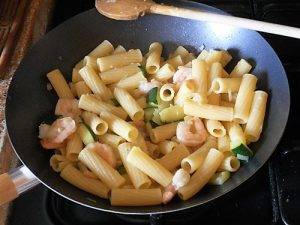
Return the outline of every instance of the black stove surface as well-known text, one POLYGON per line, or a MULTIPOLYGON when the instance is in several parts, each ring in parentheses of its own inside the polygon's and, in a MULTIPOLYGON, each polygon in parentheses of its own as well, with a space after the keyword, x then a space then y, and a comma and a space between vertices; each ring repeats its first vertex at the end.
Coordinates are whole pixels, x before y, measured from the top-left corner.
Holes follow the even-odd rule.
MULTIPOLYGON (((300 138, 296 128, 300 126, 300 121, 297 117, 300 113, 299 91, 300 83, 300 63, 297 58, 300 47, 300 41, 295 39, 263 34, 282 60, 288 76, 291 92, 291 107, 289 121, 284 135, 278 147, 268 163, 246 182, 231 192, 211 203, 184 211, 156 216, 128 216, 112 214, 90 209, 76 204, 61 197, 50 191, 41 185, 31 191, 26 193, 14 201, 9 219, 9 225, 55 225, 79 225, 84 224, 88 225, 127 224, 197 224, 213 224, 250 225, 270 224, 274 225, 285 224, 300 224, 300 138)), ((300 2, 293 0, 288 1, 270 0, 204 0, 200 2, 225 10, 233 15, 300 27, 300 2)), ((55 9, 53 27, 67 19, 83 11, 93 7, 94 0, 74 0, 71 5, 67 0, 59 0, 55 9)))

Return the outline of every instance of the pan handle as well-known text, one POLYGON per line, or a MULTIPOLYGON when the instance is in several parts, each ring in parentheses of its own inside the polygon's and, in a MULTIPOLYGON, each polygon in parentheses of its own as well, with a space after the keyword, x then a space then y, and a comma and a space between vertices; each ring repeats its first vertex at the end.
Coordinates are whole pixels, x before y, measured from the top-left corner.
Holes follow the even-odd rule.
POLYGON ((40 183, 39 181, 31 172, 26 166, 21 166, 13 170, 8 173, 1 174, 0 177, 0 206, 3 204, 11 201, 18 197, 19 195, 35 186, 40 183))

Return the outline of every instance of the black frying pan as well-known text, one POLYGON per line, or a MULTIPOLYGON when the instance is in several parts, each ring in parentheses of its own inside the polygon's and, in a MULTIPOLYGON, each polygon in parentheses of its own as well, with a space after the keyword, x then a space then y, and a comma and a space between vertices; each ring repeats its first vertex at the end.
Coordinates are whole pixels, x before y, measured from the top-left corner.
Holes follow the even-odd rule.
MULTIPOLYGON (((11 141, 20 159, 44 185, 62 196, 80 204, 100 210, 122 213, 134 213, 138 214, 151 213, 164 213, 188 208, 206 203, 234 189, 254 174, 268 159, 276 147, 284 131, 288 116, 290 104, 289 86, 283 66, 270 45, 256 32, 247 30, 171 17, 155 15, 146 16, 134 21, 116 21, 105 18, 94 9, 76 16, 51 31, 34 46, 23 60, 14 77, 8 92, 6 107, 6 119, 8 131, 11 141), (208 48, 228 49, 231 54, 235 56, 231 66, 242 57, 247 59, 255 65, 253 73, 259 77, 258 88, 266 91, 270 94, 262 138, 258 141, 250 146, 256 154, 252 160, 233 175, 231 179, 221 186, 208 186, 190 200, 184 201, 176 199, 167 205, 144 207, 112 207, 107 200, 103 200, 78 189, 61 179, 59 175, 52 170, 49 165, 49 159, 52 153, 42 149, 37 138, 39 124, 53 114, 57 98, 55 92, 48 92, 46 88, 47 81, 46 73, 58 67, 70 80, 72 67, 105 38, 115 45, 121 44, 128 48, 140 48, 145 52, 151 42, 158 41, 163 43, 164 51, 166 55, 175 49, 175 46, 182 45, 195 52, 199 52, 199 47, 203 45, 208 48)), ((219 10, 200 4, 183 2, 179 4, 186 7, 196 7, 206 10, 223 13, 219 10)))

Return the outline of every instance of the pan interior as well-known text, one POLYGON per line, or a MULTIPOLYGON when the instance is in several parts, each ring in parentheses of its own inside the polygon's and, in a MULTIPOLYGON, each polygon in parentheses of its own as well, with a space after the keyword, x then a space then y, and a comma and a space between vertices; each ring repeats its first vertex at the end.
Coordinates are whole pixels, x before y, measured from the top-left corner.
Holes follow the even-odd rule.
MULTIPOLYGON (((26 56, 17 71, 12 81, 7 98, 6 116, 8 132, 12 143, 20 159, 43 183, 54 191, 78 203, 101 210, 123 213, 141 214, 146 213, 163 213, 188 208, 208 202, 232 190, 249 178, 266 162, 276 147, 283 133, 288 116, 289 108, 289 89, 285 72, 276 54, 266 41, 256 32, 228 26, 157 15, 148 15, 134 21, 113 21, 100 15, 94 9, 78 15, 51 31, 34 46, 26 56), (107 200, 100 199, 76 188, 64 181, 50 168, 49 161, 52 152, 43 150, 39 144, 38 137, 38 125, 43 121, 49 120, 54 113, 57 97, 55 93, 47 91, 47 84, 46 73, 54 69, 59 68, 67 78, 71 80, 71 72, 74 65, 96 46, 105 39, 111 41, 115 47, 120 43, 127 49, 140 48, 145 54, 150 43, 158 41, 164 45, 164 54, 167 55, 179 45, 183 45, 190 51, 198 54, 203 45, 208 49, 227 49, 234 57, 229 69, 241 58, 249 60, 254 66, 253 74, 259 76, 258 88, 269 92, 269 99, 267 113, 262 137, 259 142, 250 146, 256 153, 253 159, 236 173, 222 187, 210 186, 205 188, 193 198, 187 201, 176 200, 165 206, 145 207, 112 207, 107 200)), ((205 10, 221 12, 202 4, 182 2, 182 6, 198 7, 205 10)))

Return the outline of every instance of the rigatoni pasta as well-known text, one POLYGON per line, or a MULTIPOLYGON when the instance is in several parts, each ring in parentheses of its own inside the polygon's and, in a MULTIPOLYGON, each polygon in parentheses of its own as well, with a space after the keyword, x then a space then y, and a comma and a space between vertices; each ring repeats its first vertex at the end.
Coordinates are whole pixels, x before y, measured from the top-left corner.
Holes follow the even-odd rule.
POLYGON ((181 45, 170 53, 168 59, 163 58, 163 45, 156 41, 149 46, 149 52, 143 56, 139 49, 132 49, 128 51, 121 45, 114 48, 110 42, 105 40, 88 54, 83 56, 81 61, 73 66, 72 81, 68 83, 58 69, 51 71, 47 75, 59 98, 54 114, 60 116, 50 124, 42 123, 39 127, 39 135, 41 146, 45 149, 53 150, 54 154, 50 159, 50 165, 54 171, 60 173, 61 177, 78 188, 103 198, 109 198, 112 206, 137 206, 167 204, 177 193, 182 200, 190 199, 207 184, 221 185, 229 179, 231 174, 235 172, 246 162, 254 155, 247 145, 258 140, 261 134, 266 110, 268 93, 256 89, 257 77, 249 73, 252 67, 245 59, 240 60, 229 75, 225 67, 233 58, 227 50, 203 50, 196 59, 194 54, 181 45))

